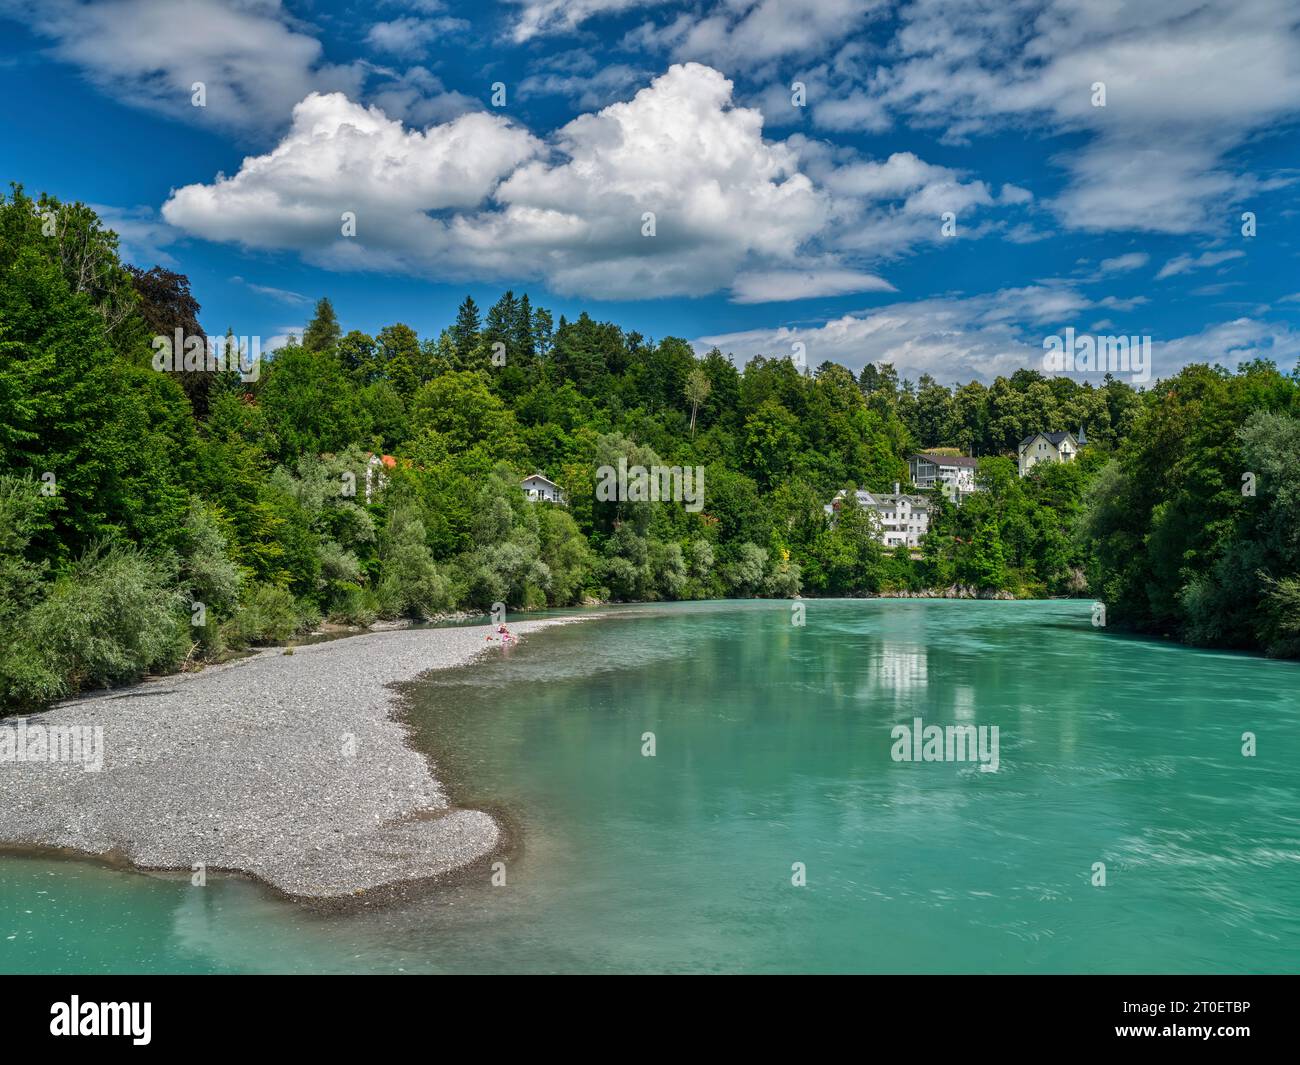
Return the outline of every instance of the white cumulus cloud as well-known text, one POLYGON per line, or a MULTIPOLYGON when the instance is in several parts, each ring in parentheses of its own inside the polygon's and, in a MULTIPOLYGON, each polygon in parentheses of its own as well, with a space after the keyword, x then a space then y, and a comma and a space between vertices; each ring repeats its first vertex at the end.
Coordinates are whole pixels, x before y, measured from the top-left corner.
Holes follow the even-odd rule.
POLYGON ((428 212, 473 207, 482 202, 502 178, 541 148, 534 136, 499 116, 473 112, 425 131, 407 129, 378 110, 354 103, 342 94, 311 94, 294 108, 291 129, 275 149, 264 155, 247 157, 236 175, 176 189, 162 209, 167 222, 195 236, 260 248, 288 248, 302 251, 315 261, 399 269, 412 262, 433 262, 448 248, 447 223, 428 212), (356 214, 357 239, 342 237, 343 212, 356 214))
POLYGON ((798 171, 796 151, 762 139, 760 112, 731 105, 731 83, 715 70, 691 63, 673 67, 630 100, 581 116, 556 132, 547 144, 500 116, 475 112, 419 132, 339 94, 312 94, 295 108, 291 130, 269 154, 246 158, 237 175, 177 189, 163 208, 166 221, 192 235, 256 247, 295 249, 316 262, 343 268, 395 269, 442 277, 523 275, 543 278, 559 291, 627 298, 706 292, 726 287, 743 268, 796 263, 801 246, 821 233, 831 213, 831 196, 798 171), (356 212, 357 237, 340 236, 341 212, 356 212))
POLYGON ((0 0, 0 14, 22 18, 34 32, 53 41, 52 56, 79 67, 96 87, 133 105, 225 129, 264 131, 280 125, 295 103, 314 90, 340 90, 356 96, 366 77, 360 64, 332 64, 324 60, 321 42, 296 27, 278 0, 107 0, 90 4, 74 0, 48 0, 36 5, 0 0), (191 98, 196 81, 205 84, 206 107, 194 107, 191 98))

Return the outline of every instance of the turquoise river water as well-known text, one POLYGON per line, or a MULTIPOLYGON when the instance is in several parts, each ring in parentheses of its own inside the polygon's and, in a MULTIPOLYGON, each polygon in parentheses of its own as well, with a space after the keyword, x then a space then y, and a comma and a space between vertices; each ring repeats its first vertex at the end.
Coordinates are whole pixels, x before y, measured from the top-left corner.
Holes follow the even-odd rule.
POLYGON ((1088 602, 809 601, 800 626, 788 602, 755 601, 612 608, 590 623, 550 629, 468 668, 439 673, 412 687, 415 742, 433 754, 458 803, 497 810, 513 830, 503 886, 485 874, 403 904, 343 915, 320 915, 239 879, 209 879, 207 887, 65 859, 0 857, 0 972, 1274 972, 1300 969, 1300 665, 1124 637, 1092 628, 1088 602), (894 761, 892 727, 923 723, 999 727, 998 771, 967 761, 894 761), (1242 755, 1245 732, 1255 734, 1256 754, 1242 755))

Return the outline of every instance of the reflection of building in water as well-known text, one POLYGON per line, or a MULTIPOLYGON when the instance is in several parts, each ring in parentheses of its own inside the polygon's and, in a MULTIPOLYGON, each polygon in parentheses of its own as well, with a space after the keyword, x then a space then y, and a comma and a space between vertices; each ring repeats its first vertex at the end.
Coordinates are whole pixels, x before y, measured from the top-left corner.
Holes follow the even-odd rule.
POLYGON ((958 685, 954 687, 953 706, 953 715, 955 720, 959 722, 969 722, 975 720, 975 693, 973 687, 966 685, 958 685))
POLYGON ((925 647, 910 643, 901 643, 884 640, 873 664, 878 686, 902 693, 910 693, 925 688, 927 681, 927 652, 925 647))

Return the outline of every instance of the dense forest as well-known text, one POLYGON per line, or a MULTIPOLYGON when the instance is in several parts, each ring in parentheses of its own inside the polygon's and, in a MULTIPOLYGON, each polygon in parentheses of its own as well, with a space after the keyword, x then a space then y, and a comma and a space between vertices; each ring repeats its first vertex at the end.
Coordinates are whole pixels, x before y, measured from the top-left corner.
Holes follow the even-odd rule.
POLYGON ((1098 387, 1025 369, 987 385, 902 380, 888 363, 853 372, 832 362, 804 369, 780 353, 739 367, 721 350, 698 356, 683 338, 649 338, 583 314, 571 322, 508 291, 484 311, 468 298, 440 335, 424 337, 398 322, 372 335, 342 329, 329 299, 321 299, 301 339, 266 355, 256 373, 198 367, 158 371, 156 336, 202 337, 199 305, 182 273, 124 265, 114 236, 86 206, 29 197, 16 185, 0 203, 0 700, 9 708, 37 707, 68 693, 206 661, 248 644, 286 640, 327 620, 352 624, 506 605, 522 610, 595 601, 927 593, 1029 596, 1092 595, 1107 604, 1108 622, 1206 644, 1300 653, 1300 383, 1265 362, 1229 371, 1196 364, 1142 392, 1109 377, 1098 387), (924 446, 978 455, 981 490, 959 507, 933 492, 931 528, 919 552, 881 547, 871 515, 849 506, 832 525, 822 509, 839 489, 887 490, 908 479, 907 454, 924 446), (596 470, 619 462, 704 468, 704 507, 598 500, 596 470), (1090 441, 1076 462, 1017 476, 1015 446, 1027 433, 1083 427, 1090 441), (519 480, 541 471, 566 491, 568 506, 529 503, 519 480))

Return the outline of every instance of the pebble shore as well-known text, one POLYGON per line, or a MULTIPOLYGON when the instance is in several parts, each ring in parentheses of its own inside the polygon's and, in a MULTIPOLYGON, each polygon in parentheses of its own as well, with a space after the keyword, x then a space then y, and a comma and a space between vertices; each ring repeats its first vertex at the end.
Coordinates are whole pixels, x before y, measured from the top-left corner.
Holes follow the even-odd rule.
MULTIPOLYGON (((380 632, 295 647, 291 655, 276 647, 226 664, 66 703, 25 718, 27 725, 103 727, 103 767, 88 773, 80 765, 40 760, 0 764, 0 845, 53 848, 124 860, 141 869, 238 872, 259 879, 285 895, 316 900, 339 900, 380 888, 439 878, 489 856, 502 842, 502 830, 488 813, 452 807, 426 756, 408 746, 406 729, 394 716, 400 696, 391 686, 432 670, 465 665, 484 653, 501 654, 500 644, 486 641, 490 626, 380 632)), ((570 619, 512 622, 518 637, 570 619)))

